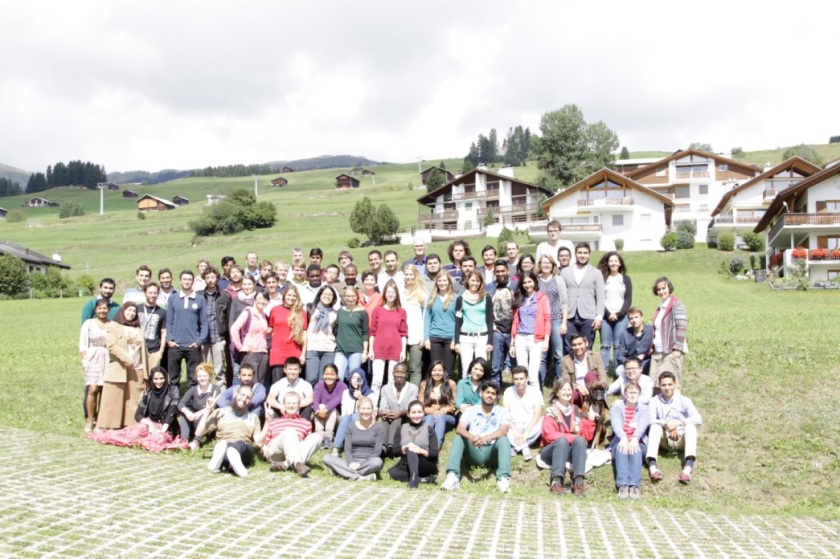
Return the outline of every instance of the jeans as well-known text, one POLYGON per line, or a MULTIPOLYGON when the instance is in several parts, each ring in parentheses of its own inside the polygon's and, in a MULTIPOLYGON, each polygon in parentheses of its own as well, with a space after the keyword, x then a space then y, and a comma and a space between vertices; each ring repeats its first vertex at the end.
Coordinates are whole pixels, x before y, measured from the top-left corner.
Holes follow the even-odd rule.
POLYGON ((615 484, 618 489, 622 486, 641 487, 642 460, 646 453, 646 445, 640 442, 640 450, 633 454, 623 454, 618 449, 618 443, 612 449, 612 458, 616 481, 615 484))
POLYGON ((409 376, 408 381, 418 387, 422 379, 422 365, 423 357, 421 343, 407 346, 407 363, 409 376))
POLYGON ((594 342, 595 332, 593 328, 594 319, 583 319, 577 313, 575 316, 567 320, 567 327, 568 327, 564 342, 566 346, 565 354, 571 353, 571 339, 573 335, 579 333, 585 336, 588 342, 589 348, 593 348, 594 342))
POLYGON ((431 362, 440 361, 443 363, 447 378, 452 378, 455 359, 455 355, 451 348, 452 339, 432 338, 430 340, 430 356, 431 362))
POLYGON ((424 418, 423 423, 434 428, 439 444, 439 448, 442 447, 443 442, 446 430, 455 426, 456 420, 453 415, 443 414, 436 417, 432 414, 427 414, 424 418))
POLYGON ((352 422, 357 421, 360 417, 358 413, 352 413, 354 414, 342 416, 339 422, 334 441, 334 448, 338 448, 339 450, 343 450, 344 442, 347 429, 352 422))
MULTIPOLYGON (((509 352, 511 345, 511 337, 510 333, 495 332, 494 337, 491 368, 491 379, 495 382, 501 385, 502 375, 502 371, 506 368, 505 365, 511 363, 509 352)), ((513 365, 517 364, 514 361, 513 365)))
POLYGON ((565 437, 561 436, 558 439, 543 448, 540 453, 540 458, 547 464, 551 466, 551 475, 552 481, 558 478, 561 482, 564 480, 567 469, 567 462, 572 464, 573 479, 579 477, 585 476, 586 469, 587 449, 586 441, 580 436, 576 436, 570 444, 565 437))
POLYGON ((334 357, 333 364, 337 367, 339 380, 344 381, 349 378, 350 372, 358 368, 361 368, 362 360, 362 353, 357 353, 347 354, 339 352, 335 352, 334 357))
POLYGON ((552 319, 551 324, 551 329, 549 352, 543 353, 541 359, 539 375, 540 387, 544 386, 547 374, 547 366, 548 356, 550 351, 553 358, 554 368, 554 379, 555 381, 562 376, 562 360, 564 353, 564 339, 561 330, 563 321, 560 319, 552 319))
POLYGON ((510 442, 511 448, 517 452, 521 452, 526 448, 528 448, 540 440, 541 434, 541 422, 537 422, 529 433, 525 433, 525 440, 524 444, 516 444, 515 439, 516 434, 514 428, 515 426, 518 433, 528 427, 527 423, 520 425, 516 425, 512 422, 508 431, 507 436, 510 442))
POLYGON ((537 342, 533 335, 518 334, 514 339, 515 350, 517 363, 526 366, 528 370, 528 385, 537 386, 539 382, 539 373, 541 360, 545 354, 541 350, 542 342, 537 342))
POLYGON ((477 447, 459 435, 452 441, 447 468, 447 472, 451 472, 460 478, 462 461, 465 450, 467 454, 467 463, 482 466, 496 466, 496 478, 510 477, 511 468, 510 443, 506 436, 501 437, 490 444, 477 447))
POLYGON ((471 336, 461 333, 459 341, 460 351, 461 374, 462 378, 466 378, 469 374, 467 368, 474 358, 482 357, 486 360, 487 356, 486 350, 488 335, 475 336, 471 336))
POLYGON ((313 386, 323 378, 323 369, 325 365, 333 363, 335 353, 323 351, 306 351, 305 380, 313 386))
POLYGON ((378 457, 373 457, 359 461, 359 466, 357 470, 351 470, 348 462, 352 461, 351 456, 344 459, 328 454, 323 457, 323 461, 324 465, 337 475, 346 479, 357 480, 361 476, 378 473, 383 468, 383 461, 378 457))
POLYGON ((600 330, 600 353, 606 369, 610 371, 610 347, 615 355, 618 351, 619 339, 622 333, 627 329, 628 321, 627 316, 615 322, 611 322, 606 319, 602 320, 600 330))

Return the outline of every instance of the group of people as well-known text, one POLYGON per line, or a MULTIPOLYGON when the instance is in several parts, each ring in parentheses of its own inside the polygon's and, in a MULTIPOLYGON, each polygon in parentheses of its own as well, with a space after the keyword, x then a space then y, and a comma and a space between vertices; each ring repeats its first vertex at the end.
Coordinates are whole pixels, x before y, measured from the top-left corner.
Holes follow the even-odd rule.
POLYGON ((662 479, 655 459, 659 445, 685 444, 686 458, 680 481, 691 481, 699 415, 680 390, 687 321, 685 306, 673 296, 674 285, 664 276, 652 288, 661 301, 649 326, 640 307, 632 305, 632 285, 621 254, 610 252, 592 267, 589 244, 560 241, 561 224, 551 221, 547 229, 549 240, 537 246, 536 255, 520 254, 516 242, 507 242, 502 259, 492 245, 484 246, 479 267, 466 240, 450 243, 446 265, 419 240, 413 242, 414 257, 400 264, 397 252, 372 250, 361 274, 349 251, 340 252, 337 264, 325 264, 323 251, 294 249, 291 262, 262 260, 249 251, 244 267, 224 256, 220 271, 205 260, 197 261, 197 272, 182 270, 176 290, 171 269, 158 270, 158 282, 145 264, 136 270, 137 285, 126 290, 122 305, 113 301, 116 284, 110 277, 100 281, 100 295, 83 309, 80 349, 85 377, 85 432, 109 430, 141 423, 152 433, 178 434, 196 450, 210 432, 217 438, 209 468, 245 475, 258 447, 274 471, 292 470, 305 477, 316 451, 328 448, 323 464, 340 477, 375 480, 386 456, 400 457, 388 474, 413 486, 436 480, 438 456, 448 430, 455 429, 442 488, 458 488, 462 464, 472 463, 494 467, 500 492, 510 489, 510 461, 518 452, 528 461, 537 447, 537 465, 551 470, 551 492, 583 495, 587 452, 599 417, 580 410, 595 383, 621 398, 609 414, 614 435, 611 444, 619 497, 637 499, 645 451, 652 481, 662 479), (541 388, 554 377, 547 407, 541 388), (509 373, 514 384, 501 394, 501 380, 509 373), (591 351, 596 332, 600 332, 600 352, 591 351), (566 462, 571 464, 570 486, 565 485, 566 462), (180 392, 184 364, 187 388, 180 392))

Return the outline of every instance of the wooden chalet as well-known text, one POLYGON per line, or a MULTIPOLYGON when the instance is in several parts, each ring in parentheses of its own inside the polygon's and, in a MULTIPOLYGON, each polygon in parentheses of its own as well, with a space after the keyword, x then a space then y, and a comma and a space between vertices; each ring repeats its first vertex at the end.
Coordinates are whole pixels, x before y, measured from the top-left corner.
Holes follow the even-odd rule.
POLYGON ((359 180, 353 177, 348 174, 341 174, 336 177, 336 188, 359 188, 360 184, 359 180))
POLYGON ((187 205, 190 203, 189 199, 178 195, 177 195, 173 197, 172 202, 173 203, 178 206, 182 206, 187 205))
POLYGON ((57 267, 63 269, 70 269, 70 266, 62 263, 58 254, 55 254, 53 259, 23 246, 7 242, 0 242, 0 255, 9 255, 13 257, 20 258, 26 265, 28 273, 38 272, 45 273, 50 266, 57 267))
POLYGON ((122 194, 123 198, 137 198, 139 195, 135 192, 127 189, 122 191, 122 194))
POLYGON ((5 219, 8 212, 8 210, 4 208, 0 208, 0 219, 5 219))
POLYGON ((282 187, 288 185, 288 181, 286 178, 280 177, 274 178, 276 179, 271 180, 271 185, 274 186, 282 187))
POLYGON ((107 188, 107 190, 112 191, 118 191, 120 190, 120 186, 114 183, 108 183, 107 188))
POLYGON ((142 212, 157 211, 163 211, 176 209, 178 206, 171 201, 146 194, 137 200, 138 210, 142 212))
POLYGON ((40 197, 34 197, 27 200, 24 205, 31 207, 58 207, 59 205, 58 203, 50 201, 44 198, 40 197))
POLYGON ((375 174, 375 172, 371 170, 367 169, 363 169, 362 171, 362 175, 365 176, 374 176, 375 174))
POLYGON ((284 166, 281 171, 283 173, 290 173, 294 172, 294 169, 288 166, 284 166))
POLYGON ((455 176, 448 171, 437 166, 431 166, 420 172, 421 180, 422 184, 426 185, 426 181, 435 169, 444 176, 445 183, 449 183, 450 181, 454 180, 455 176))

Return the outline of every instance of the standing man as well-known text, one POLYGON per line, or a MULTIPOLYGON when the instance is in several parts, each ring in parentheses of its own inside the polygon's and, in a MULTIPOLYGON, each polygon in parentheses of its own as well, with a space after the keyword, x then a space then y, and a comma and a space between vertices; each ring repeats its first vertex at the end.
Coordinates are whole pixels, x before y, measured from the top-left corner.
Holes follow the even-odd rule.
POLYGON ((307 267, 306 271, 307 285, 299 289, 300 298, 303 305, 307 305, 315 300, 316 295, 322 284, 322 274, 320 266, 316 264, 311 264, 307 267))
POLYGON ((168 268, 164 268, 158 271, 159 291, 157 301, 158 305, 165 310, 166 308, 168 299, 175 291, 172 285, 173 278, 171 270, 168 268))
POLYGON ((570 251, 575 249, 574 245, 569 240, 560 240, 560 235, 562 228, 558 220, 552 220, 547 224, 548 241, 539 244, 536 253, 536 262, 539 262, 542 256, 548 256, 555 264, 559 269, 559 265, 557 257, 558 249, 562 246, 568 247, 570 251))
POLYGON ((684 466, 679 478, 679 482, 686 485, 691 481, 696 454, 697 438, 697 429, 702 423, 702 418, 690 399, 676 391, 676 377, 673 372, 665 371, 659 375, 659 385, 660 393, 650 401, 650 427, 647 456, 651 481, 657 482, 662 479, 662 474, 657 465, 657 457, 660 446, 676 450, 684 450, 684 466))
POLYGON ((463 413, 457 427, 457 435, 451 444, 446 478, 441 488, 448 491, 460 488, 460 478, 462 462, 483 466, 496 466, 497 489, 504 494, 510 491, 510 476, 511 448, 507 434, 510 424, 510 415, 507 410, 497 405, 499 386, 491 381, 483 381, 480 386, 481 405, 473 405, 463 413))
POLYGON ((491 295, 493 294, 495 275, 495 263, 497 255, 495 247, 491 245, 486 245, 482 251, 482 257, 484 265, 476 268, 476 271, 482 274, 486 288, 491 295))
POLYGON ((166 314, 166 328, 168 339, 168 371, 171 385, 180 386, 181 376, 181 360, 187 360, 187 375, 190 387, 195 385, 194 371, 201 359, 201 346, 208 336, 209 331, 208 316, 204 297, 198 297, 192 289, 194 275, 190 270, 184 270, 180 276, 181 291, 174 294, 171 298, 171 302, 166 314))
POLYGON ((595 331, 599 330, 604 312, 604 279, 601 271, 589 264, 590 256, 590 247, 588 243, 583 242, 576 244, 575 251, 576 261, 575 265, 564 269, 560 274, 566 284, 569 302, 568 309, 568 329, 566 337, 568 349, 571 347, 571 340, 574 335, 579 333, 585 336, 591 348, 594 343, 595 331))
POLYGON ((629 309, 627 313, 629 324, 628 328, 622 332, 619 338, 618 350, 615 357, 616 365, 615 374, 620 379, 623 375, 627 359, 634 358, 639 360, 642 365, 643 372, 647 375, 650 365, 650 356, 653 344, 653 331, 652 326, 644 324, 642 308, 634 306, 629 309))
POLYGON ((288 275, 290 268, 289 264, 284 261, 277 261, 274 266, 274 271, 278 284, 278 290, 282 296, 290 284, 288 280, 288 275))
POLYGON ((243 276, 248 276, 254 278, 255 285, 259 282, 260 276, 260 272, 258 264, 258 256, 256 252, 251 251, 246 254, 246 267, 243 271, 243 276))
POLYGON ((400 268, 404 268, 407 264, 411 264, 418 268, 421 276, 423 276, 426 272, 426 258, 425 254, 426 250, 426 242, 419 236, 414 238, 413 243, 414 258, 405 261, 400 268))
POLYGON ((381 292, 384 292, 385 285, 389 280, 393 280, 399 289, 403 289, 405 282, 402 271, 398 267, 398 256, 396 252, 392 250, 387 250, 384 255, 384 270, 380 271, 377 278, 377 286, 381 292))
POLYGON ((558 250, 557 256, 558 264, 558 274, 564 269, 570 265, 572 252, 569 248, 565 246, 561 246, 558 250))
POLYGON ((205 288, 203 292, 208 318, 208 338, 202 343, 202 361, 212 363, 214 374, 214 381, 223 392, 227 385, 226 374, 226 345, 224 336, 220 330, 217 315, 217 307, 222 294, 218 286, 219 271, 213 267, 207 267, 202 275, 205 283, 205 288))
POLYGON ((371 269, 376 275, 378 277, 381 271, 382 259, 382 254, 379 250, 373 249, 368 254, 369 269, 371 269))
POLYGON ((356 265, 350 262, 344 269, 343 273, 344 279, 337 287, 339 293, 343 293, 345 287, 352 287, 358 290, 362 287, 358 282, 358 270, 356 265))
POLYGON ((505 247, 505 251, 507 256, 507 260, 509 268, 511 274, 515 274, 519 261, 519 245, 514 241, 508 241, 505 247))
POLYGON ((265 279, 269 273, 273 273, 273 264, 268 260, 263 260, 260 264, 260 272, 259 282, 257 285, 257 290, 262 290, 266 287, 265 283, 265 279))
POLYGON ((132 302, 139 306, 145 301, 145 296, 144 289, 151 279, 152 273, 150 268, 145 265, 140 265, 136 271, 136 277, 137 287, 133 287, 126 290, 124 297, 123 303, 132 302))
POLYGON ((308 283, 306 273, 307 266, 302 260, 299 262, 294 262, 292 265, 292 278, 289 282, 299 290, 305 287, 308 283))
POLYGON ((231 267, 235 265, 235 261, 234 257, 230 256, 225 256, 221 258, 222 274, 219 278, 217 284, 219 289, 223 291, 229 286, 230 282, 230 271, 231 267))
POLYGON ((511 330, 513 314, 512 303, 516 286, 511 279, 508 265, 505 260, 496 260, 494 264, 495 278, 493 300, 494 326, 493 347, 491 367, 491 379, 501 386, 503 375, 510 367, 511 330))
POLYGON ((99 297, 94 297, 86 302, 82 310, 81 322, 95 317, 95 304, 98 299, 103 299, 107 301, 109 310, 108 315, 108 320, 113 320, 116 316, 120 308, 119 304, 112 300, 115 290, 115 281, 111 278, 103 278, 99 284, 99 289, 100 293, 99 297))
POLYGON ((145 286, 145 300, 143 305, 138 306, 138 316, 144 335, 148 357, 148 366, 149 370, 160 365, 162 361, 166 340, 166 311, 157 305, 159 289, 157 284, 151 282, 145 286))
POLYGON ((420 274, 423 280, 427 290, 430 295, 435 285, 436 279, 441 270, 441 260, 439 255, 435 254, 429 254, 426 258, 426 267, 425 274, 420 274))

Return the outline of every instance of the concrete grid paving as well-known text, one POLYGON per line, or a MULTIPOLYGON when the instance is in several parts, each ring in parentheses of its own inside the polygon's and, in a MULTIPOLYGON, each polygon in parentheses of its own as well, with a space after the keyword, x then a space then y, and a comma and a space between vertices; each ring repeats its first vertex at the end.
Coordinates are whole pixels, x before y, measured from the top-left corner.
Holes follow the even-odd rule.
POLYGON ((684 557, 840 557, 840 525, 836 522, 773 516, 732 516, 658 509, 630 503, 593 504, 568 498, 524 499, 514 494, 485 496, 462 492, 418 491, 331 479, 301 479, 291 474, 272 474, 261 468, 245 479, 207 472, 206 463, 174 454, 157 455, 131 449, 120 449, 71 438, 7 429, 0 433, 0 557, 147 557, 152 558, 317 557, 428 558, 434 557, 521 558, 684 557))

